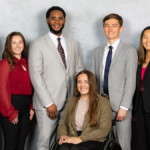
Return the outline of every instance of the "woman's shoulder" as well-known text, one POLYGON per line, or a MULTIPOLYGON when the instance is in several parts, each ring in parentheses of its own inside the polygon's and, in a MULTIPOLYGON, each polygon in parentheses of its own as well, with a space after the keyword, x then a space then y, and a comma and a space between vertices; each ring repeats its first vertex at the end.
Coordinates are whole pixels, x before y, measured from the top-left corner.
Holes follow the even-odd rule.
POLYGON ((7 65, 8 66, 9 65, 8 60, 9 59, 5 58, 0 61, 0 65, 2 65, 6 66, 7 65))
POLYGON ((72 103, 76 101, 77 97, 74 96, 68 99, 68 103, 72 103))

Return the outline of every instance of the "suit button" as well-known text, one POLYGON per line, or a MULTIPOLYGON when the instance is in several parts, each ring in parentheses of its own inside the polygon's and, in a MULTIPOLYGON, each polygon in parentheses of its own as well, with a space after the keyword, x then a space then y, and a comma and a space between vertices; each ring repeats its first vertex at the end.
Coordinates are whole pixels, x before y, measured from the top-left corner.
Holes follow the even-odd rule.
POLYGON ((143 91, 146 89, 143 87, 142 90, 143 91))

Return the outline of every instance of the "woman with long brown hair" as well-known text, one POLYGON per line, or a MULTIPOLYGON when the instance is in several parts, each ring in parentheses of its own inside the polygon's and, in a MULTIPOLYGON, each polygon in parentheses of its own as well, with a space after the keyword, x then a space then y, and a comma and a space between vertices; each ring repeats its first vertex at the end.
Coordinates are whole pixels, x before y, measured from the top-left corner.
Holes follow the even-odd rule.
POLYGON ((150 26, 148 26, 142 31, 140 39, 140 43, 138 53, 138 65, 136 81, 136 89, 133 100, 133 110, 135 117, 136 130, 137 136, 137 140, 138 150, 150 150, 150 26))
POLYGON ((88 150, 99 150, 100 146, 101 146, 102 142, 104 142, 109 131, 111 126, 112 118, 112 114, 110 105, 109 101, 105 98, 100 96, 97 92, 96 78, 95 77, 93 73, 87 70, 82 70, 84 71, 79 72, 77 76, 76 77, 76 83, 75 96, 69 99, 69 100, 66 105, 63 116, 58 128, 58 135, 60 139, 59 142, 59 146, 58 150, 83 150, 81 149, 88 150))
POLYGON ((3 58, 0 62, 0 121, 1 123, 4 136, 5 143, 4 150, 23 150, 24 148, 26 138, 29 130, 30 120, 32 120, 34 113, 31 102, 32 86, 30 80, 26 55, 26 44, 25 40, 23 36, 20 32, 13 32, 8 35, 6 39, 4 51, 2 57, 3 58))

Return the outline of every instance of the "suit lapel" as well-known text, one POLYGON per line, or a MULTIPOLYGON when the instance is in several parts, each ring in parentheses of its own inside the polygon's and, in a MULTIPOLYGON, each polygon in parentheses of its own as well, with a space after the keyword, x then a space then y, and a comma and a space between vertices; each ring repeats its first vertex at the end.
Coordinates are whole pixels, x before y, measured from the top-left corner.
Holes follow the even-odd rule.
POLYGON ((70 64, 71 58, 71 41, 67 38, 65 37, 66 44, 67 56, 67 63, 66 61, 67 65, 67 72, 68 72, 70 64))
POLYGON ((122 48, 123 44, 123 43, 124 42, 120 41, 114 55, 110 66, 110 70, 108 71, 110 71, 115 63, 115 62, 120 54, 122 50, 123 46, 122 48))
POLYGON ((145 79, 147 75, 150 68, 150 62, 149 62, 144 74, 143 83, 144 84, 145 79))
POLYGON ((45 37, 46 43, 47 43, 49 47, 53 52, 56 56, 59 61, 64 69, 65 69, 65 67, 63 63, 62 59, 55 45, 52 40, 48 34, 46 34, 45 37))
POLYGON ((76 113, 79 101, 79 99, 72 113, 71 119, 71 123, 74 129, 76 129, 76 125, 75 118, 76 113))
POLYGON ((140 89, 141 79, 141 75, 142 65, 141 63, 138 67, 137 72, 137 89, 140 89))

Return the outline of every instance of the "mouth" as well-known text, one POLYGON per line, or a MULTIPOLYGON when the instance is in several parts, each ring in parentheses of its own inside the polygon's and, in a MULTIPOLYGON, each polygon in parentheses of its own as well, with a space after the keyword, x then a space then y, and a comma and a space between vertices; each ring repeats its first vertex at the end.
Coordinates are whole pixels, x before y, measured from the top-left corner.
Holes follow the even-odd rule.
POLYGON ((17 48, 17 49, 14 50, 16 51, 21 51, 21 48, 17 48))
POLYGON ((59 25, 53 25, 53 27, 57 30, 58 30, 62 27, 59 25))

